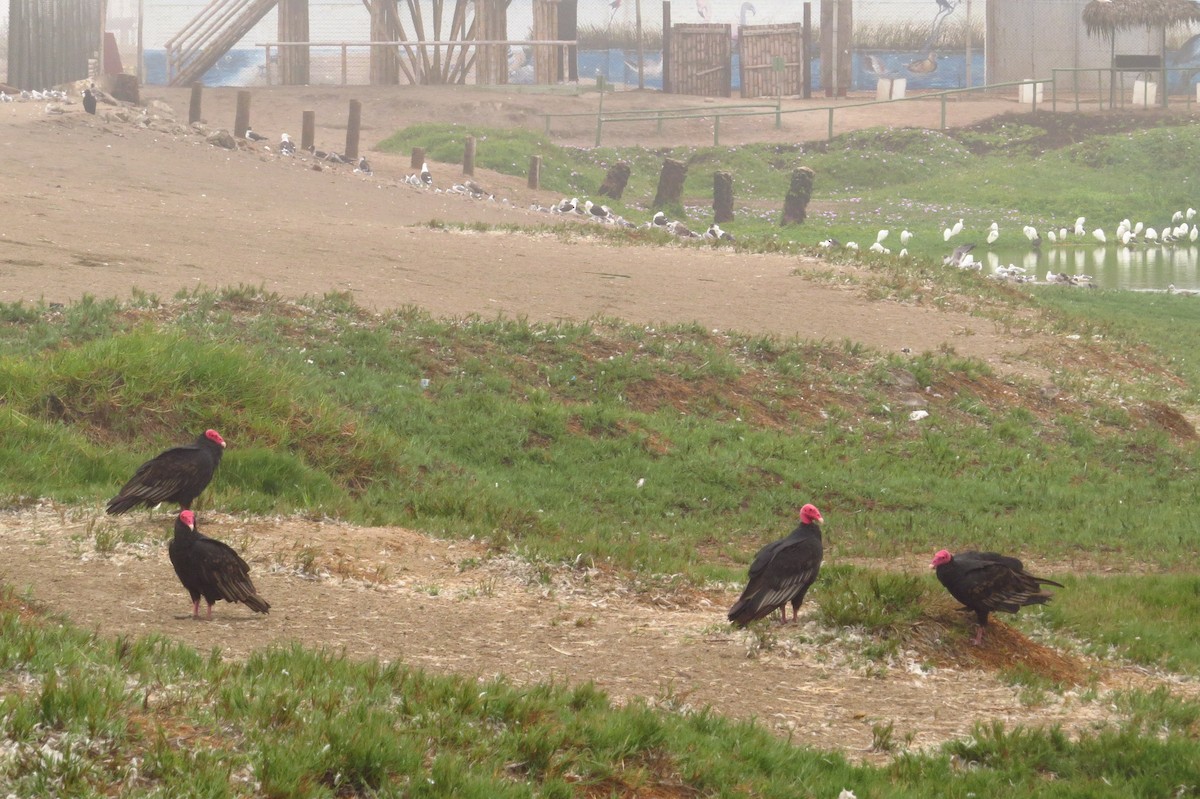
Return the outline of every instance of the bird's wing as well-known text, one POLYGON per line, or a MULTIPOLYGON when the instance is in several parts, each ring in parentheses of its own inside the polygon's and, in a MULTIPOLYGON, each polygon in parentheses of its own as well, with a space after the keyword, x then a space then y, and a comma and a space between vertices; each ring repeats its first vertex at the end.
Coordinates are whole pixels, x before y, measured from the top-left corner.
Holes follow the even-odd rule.
POLYGON ((1024 571, 1018 559, 989 553, 980 553, 986 555, 994 555, 994 559, 982 558, 967 566, 964 573, 968 593, 979 607, 992 611, 1016 612, 1019 607, 1045 601, 1050 596, 1041 592, 1041 581, 1024 571))
POLYGON ((754 565, 759 566, 756 572, 752 565, 750 580, 742 596, 758 595, 760 607, 782 604, 802 590, 806 590, 817 578, 822 560, 822 548, 819 540, 812 538, 803 538, 790 542, 786 538, 770 553, 766 562, 760 565, 757 558, 754 565))
POLYGON ((249 577, 249 566, 229 545, 211 538, 202 538, 195 543, 192 555, 196 570, 202 577, 205 585, 213 589, 220 597, 230 601, 244 602, 248 598, 256 595, 256 591, 249 577))
POLYGON ((192 444, 172 448, 143 463, 119 492, 118 497, 135 497, 152 505, 167 499, 190 481, 198 479, 211 464, 211 459, 196 445, 192 444))

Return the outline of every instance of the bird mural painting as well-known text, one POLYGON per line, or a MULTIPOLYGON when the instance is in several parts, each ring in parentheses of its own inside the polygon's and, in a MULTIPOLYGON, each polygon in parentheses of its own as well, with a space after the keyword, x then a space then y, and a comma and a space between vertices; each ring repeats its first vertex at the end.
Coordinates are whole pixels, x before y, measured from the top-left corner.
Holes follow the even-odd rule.
POLYGON ((193 501, 209 484, 221 460, 226 443, 216 430, 208 429, 192 443, 169 449, 142 464, 130 479, 107 504, 106 513, 117 516, 141 505, 153 508, 163 502, 175 502, 183 509, 189 509, 193 501))
POLYGON ((806 593, 818 576, 823 558, 823 548, 820 526, 825 521, 818 509, 812 504, 805 504, 800 511, 800 523, 788 537, 769 544, 759 550, 750 566, 748 584, 739 598, 728 612, 728 620, 738 627, 744 627, 751 622, 769 616, 776 608, 780 611, 782 622, 787 623, 786 606, 790 603, 793 610, 793 622, 806 593))
POLYGON ((937 70, 937 56, 935 52, 930 51, 926 58, 911 62, 905 65, 906 69, 910 72, 916 74, 928 74, 937 70))
POLYGON ((992 552, 965 551, 955 555, 946 550, 939 550, 930 564, 938 579, 954 598, 976 614, 978 625, 973 641, 976 646, 981 644, 989 614, 998 611, 1015 613, 1022 607, 1049 602, 1053 594, 1041 590, 1043 585, 1063 587, 1060 583, 1029 574, 1019 559, 992 552))
POLYGON ((169 559, 180 581, 189 594, 193 604, 193 618, 200 619, 199 604, 202 597, 207 603, 207 618, 211 620, 213 604, 219 600, 244 604, 256 613, 268 613, 271 605, 259 595, 249 576, 249 567, 233 548, 224 543, 201 534, 196 526, 194 512, 183 509, 176 519, 173 538, 169 546, 169 559))

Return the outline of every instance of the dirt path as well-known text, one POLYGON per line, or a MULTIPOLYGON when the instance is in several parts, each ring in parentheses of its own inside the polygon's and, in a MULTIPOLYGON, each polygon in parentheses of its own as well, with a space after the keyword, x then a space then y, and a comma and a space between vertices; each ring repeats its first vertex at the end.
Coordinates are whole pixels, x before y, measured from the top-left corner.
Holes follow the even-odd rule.
MULTIPOLYGON (((931 665, 927 655, 909 651, 888 665, 862 658, 848 633, 838 641, 812 622, 776 634, 773 646, 758 649, 753 633, 730 631, 723 616, 735 593, 638 587, 597 570, 540 569, 511 557, 492 558, 480 544, 432 539, 402 528, 363 528, 294 519, 249 520, 207 513, 204 532, 236 545, 252 565, 257 588, 272 604, 270 615, 256 616, 241 606, 217 603, 213 622, 191 620, 189 600, 170 569, 165 546, 170 516, 137 514, 114 522, 97 510, 44 507, 0 514, 0 580, 101 635, 162 633, 206 651, 217 646, 232 658, 269 644, 296 643, 406 663, 431 670, 489 677, 502 674, 518 683, 592 680, 621 702, 641 696, 674 711, 709 706, 734 717, 753 717, 799 742, 843 751, 855 758, 883 757, 871 751, 873 725, 893 722, 895 741, 923 748, 969 734, 977 719, 1003 720, 1006 724, 1059 724, 1072 733, 1115 717, 1104 690, 1157 684, 1165 679, 1079 661, 1096 672, 1101 695, 1086 702, 1075 689, 1028 704, 1018 689, 976 669, 931 665), (124 536, 135 542, 96 546, 124 536)), ((1172 689, 1195 695, 1197 686, 1172 680, 1172 689)))

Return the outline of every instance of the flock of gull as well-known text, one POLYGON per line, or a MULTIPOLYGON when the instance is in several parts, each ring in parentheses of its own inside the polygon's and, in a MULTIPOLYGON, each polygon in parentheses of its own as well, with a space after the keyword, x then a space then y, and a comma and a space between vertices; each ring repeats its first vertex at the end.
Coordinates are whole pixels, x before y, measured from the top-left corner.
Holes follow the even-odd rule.
POLYGON ((598 204, 589 199, 580 202, 579 197, 565 198, 549 206, 543 206, 535 203, 530 206, 531 211, 560 215, 570 215, 603 224, 629 229, 660 230, 682 239, 702 239, 731 242, 735 240, 734 235, 720 228, 719 223, 713 222, 704 233, 694 231, 678 220, 670 220, 663 211, 657 211, 648 222, 638 225, 613 212, 607 205, 598 204))
MULTIPOLYGON (((1197 210, 1189 207, 1173 214, 1169 223, 1157 228, 1127 218, 1121 220, 1113 234, 1112 243, 1126 247, 1170 247, 1179 244, 1193 244, 1200 240, 1200 224, 1196 223, 1197 210)), ((1045 242, 1055 246, 1076 246, 1091 240, 1106 247, 1110 241, 1108 233, 1101 226, 1087 232, 1086 217, 1077 217, 1072 227, 1047 228, 1045 239, 1033 225, 1023 225, 1022 234, 1033 250, 1040 249, 1045 242)), ((975 243, 963 243, 943 258, 943 266, 982 271, 986 265, 974 257, 975 243)), ((1026 274, 1028 269, 1013 264, 993 266, 991 277, 1016 282, 1037 282, 1036 276, 1026 274)), ((1045 274, 1044 282, 1071 285, 1093 286, 1091 276, 1084 274, 1071 275, 1052 272, 1045 274)), ((883 243, 890 237, 890 229, 878 230, 875 242, 867 249, 875 254, 890 255, 892 251, 883 243)), ((832 237, 818 243, 824 250, 838 247, 857 252, 861 248, 854 240, 843 244, 832 237)), ((961 219, 943 230, 943 241, 949 243, 963 232, 965 220, 961 219)), ((999 223, 992 222, 985 235, 987 247, 994 245, 1001 237, 999 223)), ((898 236, 902 247, 897 255, 902 258, 908 255, 906 246, 914 234, 904 229, 898 236)))
MULTIPOLYGON (((373 169, 365 156, 361 156, 356 160, 336 151, 326 151, 311 145, 298 151, 295 143, 287 133, 282 133, 280 140, 273 148, 283 157, 310 157, 315 160, 314 168, 319 168, 321 163, 352 166, 354 173, 370 176, 374 175, 373 169)), ((473 180, 467 180, 462 183, 457 183, 444 190, 435 186, 433 176, 427 161, 424 161, 419 171, 408 175, 401 179, 402 183, 439 192, 468 195, 476 199, 495 200, 494 196, 473 180)), ((269 138, 248 128, 245 134, 245 140, 258 144, 267 152, 272 152, 272 146, 264 143, 269 138)))
POLYGON ((22 90, 19 94, 11 95, 0 89, 0 103, 39 101, 59 101, 68 99, 67 92, 57 89, 48 89, 44 90, 22 90))

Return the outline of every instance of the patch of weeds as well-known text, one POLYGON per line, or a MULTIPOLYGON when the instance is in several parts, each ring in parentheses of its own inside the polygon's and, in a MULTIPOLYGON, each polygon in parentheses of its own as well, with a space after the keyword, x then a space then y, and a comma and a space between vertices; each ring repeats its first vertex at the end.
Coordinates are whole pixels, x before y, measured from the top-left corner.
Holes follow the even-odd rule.
POLYGON ((871 751, 879 753, 892 753, 896 748, 894 723, 891 719, 885 722, 877 722, 872 724, 872 736, 871 751))
POLYGON ((818 618, 824 626, 862 628, 873 635, 894 636, 911 627, 920 615, 922 600, 927 589, 925 581, 909 575, 869 571, 847 566, 831 566, 823 569, 821 576, 821 599, 818 609, 818 618))

